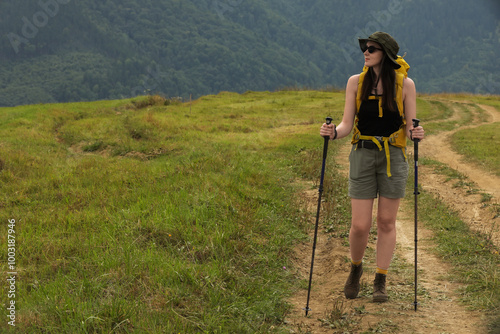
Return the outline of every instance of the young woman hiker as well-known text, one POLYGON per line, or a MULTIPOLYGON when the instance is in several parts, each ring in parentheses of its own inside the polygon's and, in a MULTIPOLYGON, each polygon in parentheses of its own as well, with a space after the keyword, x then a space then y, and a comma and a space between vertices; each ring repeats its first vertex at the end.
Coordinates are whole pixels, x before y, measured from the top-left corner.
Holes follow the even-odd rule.
POLYGON ((349 192, 352 208, 352 219, 349 237, 351 262, 351 271, 344 287, 345 298, 355 299, 360 291, 360 279, 363 272, 363 259, 372 222, 372 214, 374 199, 378 197, 377 219, 376 270, 373 297, 374 302, 385 302, 388 298, 385 286, 386 278, 396 244, 396 217, 401 198, 405 196, 405 188, 409 169, 406 157, 406 138, 422 140, 425 132, 421 126, 413 127, 412 119, 416 118, 416 91, 414 82, 405 76, 409 65, 398 55, 399 46, 392 36, 383 32, 376 32, 365 39, 359 39, 359 44, 364 56, 364 71, 360 74, 351 76, 347 83, 343 118, 340 124, 323 124, 320 131, 322 137, 328 136, 333 140, 348 136, 354 128, 350 155, 349 184, 349 192))

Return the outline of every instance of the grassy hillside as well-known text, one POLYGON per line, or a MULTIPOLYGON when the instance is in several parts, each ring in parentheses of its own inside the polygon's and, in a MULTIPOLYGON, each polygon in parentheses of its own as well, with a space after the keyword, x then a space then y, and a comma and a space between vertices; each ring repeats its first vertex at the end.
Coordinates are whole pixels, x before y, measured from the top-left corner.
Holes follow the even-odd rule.
MULTIPOLYGON (((305 238, 303 221, 294 196, 296 180, 304 174, 304 156, 315 150, 318 124, 332 110, 340 110, 341 95, 324 92, 238 93, 226 93, 204 97, 191 104, 165 105, 149 98, 81 104, 52 104, 3 109, 1 115, 2 142, 0 156, 3 161, 0 221, 15 219, 18 320, 18 328, 28 331, 56 331, 61 333, 125 331, 190 332, 266 332, 281 323, 287 309, 284 299, 296 284, 287 256, 295 241, 305 238)), ((7 224, 2 224, 2 242, 6 242, 7 224)), ((1 294, 4 306, 8 296, 1 294)))
MULTIPOLYGON (((15 261, 10 271, 16 271, 15 297, 0 296, 4 309, 13 299, 16 304, 16 331, 29 333, 146 332, 187 333, 256 333, 285 332, 283 321, 289 309, 286 298, 305 283, 297 279, 289 256, 294 245, 307 236, 309 218, 296 194, 304 179, 317 181, 321 163, 322 141, 317 132, 325 117, 342 118, 343 93, 312 91, 283 91, 275 92, 222 93, 203 97, 188 104, 150 96, 126 100, 36 105, 1 109, 0 122, 1 195, 0 226, 2 244, 7 245, 8 234, 15 235, 15 261)), ((326 181, 344 196, 325 196, 333 207, 345 207, 345 181, 330 167, 326 181)), ((420 98, 422 123, 434 116, 428 99, 420 98)), ((330 217, 331 223, 349 221, 344 209, 340 215, 330 217)), ((330 146, 329 165, 334 166, 334 157, 339 141, 330 146)), ((0 324, 2 331, 12 329, 4 319, 0 324)), ((1 280, 1 289, 8 289, 10 282, 1 280)), ((6 263, 6 249, 0 254, 6 263)))

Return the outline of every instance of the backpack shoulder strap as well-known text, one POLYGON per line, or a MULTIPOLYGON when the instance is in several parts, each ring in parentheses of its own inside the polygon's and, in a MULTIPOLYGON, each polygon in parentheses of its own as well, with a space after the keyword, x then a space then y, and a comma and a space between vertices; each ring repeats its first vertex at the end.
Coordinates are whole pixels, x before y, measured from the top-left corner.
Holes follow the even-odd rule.
POLYGON ((410 67, 408 63, 401 56, 397 56, 396 62, 402 67, 396 70, 396 81, 395 83, 396 87, 395 96, 397 104, 399 111, 404 123, 406 124, 406 121, 404 115, 403 92, 403 86, 404 78, 408 78, 408 71, 410 67))
POLYGON ((396 72, 395 89, 395 97, 399 112, 400 115, 403 119, 404 124, 405 122, 404 114, 403 93, 403 86, 404 78, 405 78, 403 74, 399 72, 396 72))
POLYGON ((362 87, 365 76, 368 70, 368 67, 365 66, 363 69, 363 72, 360 73, 358 81, 358 86, 356 98, 356 115, 359 111, 359 110, 361 103, 362 87))

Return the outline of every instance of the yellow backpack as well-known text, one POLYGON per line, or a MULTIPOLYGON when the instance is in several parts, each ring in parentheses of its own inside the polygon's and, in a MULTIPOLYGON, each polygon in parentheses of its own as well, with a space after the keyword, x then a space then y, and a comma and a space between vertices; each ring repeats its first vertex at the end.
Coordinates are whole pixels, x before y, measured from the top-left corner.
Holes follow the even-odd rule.
MULTIPOLYGON (((357 126, 359 121, 358 117, 359 109, 361 105, 361 94, 363 81, 369 67, 364 67, 362 72, 359 77, 357 94, 356 99, 356 116, 354 126, 353 135, 351 143, 354 144, 361 140, 371 140, 378 146, 379 150, 385 149, 387 160, 387 173, 389 177, 391 177, 390 168, 390 160, 389 145, 401 148, 406 160, 405 146, 406 148, 406 121, 404 113, 403 94, 403 79, 408 77, 407 73, 410 67, 406 61, 400 56, 395 60, 402 66, 398 69, 396 69, 395 92, 395 98, 399 112, 402 118, 402 124, 399 129, 388 137, 382 137, 366 136, 361 134, 357 126), (382 148, 381 140, 383 142, 384 148, 382 148)), ((379 117, 383 116, 382 98, 379 96, 370 96, 369 99, 378 99, 379 105, 379 117)))

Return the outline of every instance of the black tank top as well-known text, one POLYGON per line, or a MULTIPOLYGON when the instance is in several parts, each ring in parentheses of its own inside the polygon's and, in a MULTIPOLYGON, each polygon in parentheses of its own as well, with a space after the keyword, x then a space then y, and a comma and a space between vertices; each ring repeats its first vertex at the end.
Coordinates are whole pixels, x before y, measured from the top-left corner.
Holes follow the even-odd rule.
POLYGON ((396 111, 391 111, 384 109, 382 117, 379 117, 379 103, 378 99, 368 99, 370 100, 365 100, 361 103, 358 115, 358 128, 362 135, 375 136, 382 136, 387 137, 398 130, 402 124, 402 119, 396 105, 396 111))

